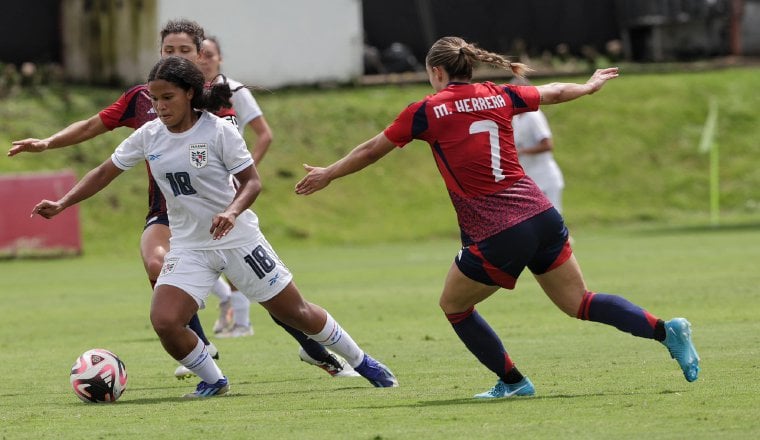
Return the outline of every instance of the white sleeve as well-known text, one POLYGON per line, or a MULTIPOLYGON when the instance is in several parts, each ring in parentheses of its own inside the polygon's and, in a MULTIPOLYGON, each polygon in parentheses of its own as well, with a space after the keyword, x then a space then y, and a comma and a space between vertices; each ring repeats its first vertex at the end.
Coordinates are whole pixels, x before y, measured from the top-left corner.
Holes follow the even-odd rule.
POLYGON ((243 133, 246 125, 251 121, 263 115, 263 113, 257 102, 248 88, 242 86, 242 84, 235 82, 236 83, 234 88, 240 86, 241 88, 234 92, 230 100, 234 109, 238 123, 238 128, 241 134, 243 133))
POLYGON ((541 110, 534 112, 530 115, 531 121, 532 133, 534 137, 534 144, 539 142, 544 139, 551 139, 552 135, 547 119, 544 114, 541 110))
POLYGON ((251 155, 241 134, 237 131, 233 125, 224 122, 220 124, 222 127, 218 138, 221 145, 222 159, 229 173, 233 175, 243 170, 254 163, 251 155))
POLYGON ((138 130, 134 132, 118 146, 112 155, 111 158, 115 166, 125 171, 132 168, 139 163, 145 160, 143 136, 142 137, 143 130, 138 129, 138 130))

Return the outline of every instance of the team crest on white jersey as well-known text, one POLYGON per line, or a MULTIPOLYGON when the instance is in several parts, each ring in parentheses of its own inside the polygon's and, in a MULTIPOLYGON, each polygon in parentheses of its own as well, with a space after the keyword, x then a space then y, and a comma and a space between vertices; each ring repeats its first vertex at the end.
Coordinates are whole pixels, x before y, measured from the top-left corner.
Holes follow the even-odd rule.
POLYGON ((206 166, 208 162, 208 148, 207 144, 190 144, 190 161, 193 166, 197 168, 202 168, 206 166))

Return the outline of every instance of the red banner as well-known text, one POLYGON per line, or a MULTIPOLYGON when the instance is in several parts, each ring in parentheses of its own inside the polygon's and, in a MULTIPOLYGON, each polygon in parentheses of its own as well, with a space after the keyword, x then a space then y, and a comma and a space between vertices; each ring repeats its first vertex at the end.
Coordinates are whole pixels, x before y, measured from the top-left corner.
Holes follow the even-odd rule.
POLYGON ((77 181, 76 177, 72 171, 0 176, 0 257, 64 255, 80 254, 82 249, 78 211, 77 205, 70 207, 54 218, 49 220, 37 215, 30 217, 33 208, 41 199, 57 200, 72 188, 77 181))

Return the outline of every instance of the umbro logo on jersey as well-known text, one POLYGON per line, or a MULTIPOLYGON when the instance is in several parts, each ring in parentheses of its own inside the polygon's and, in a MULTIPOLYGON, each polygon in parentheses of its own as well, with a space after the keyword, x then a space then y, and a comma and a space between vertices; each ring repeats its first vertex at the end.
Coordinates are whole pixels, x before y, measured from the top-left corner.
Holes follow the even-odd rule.
POLYGON ((154 108, 152 106, 147 112, 147 114, 156 114, 156 112, 154 108))
POLYGON ((151 161, 158 160, 161 156, 161 154, 149 154, 148 156, 148 160, 151 161))

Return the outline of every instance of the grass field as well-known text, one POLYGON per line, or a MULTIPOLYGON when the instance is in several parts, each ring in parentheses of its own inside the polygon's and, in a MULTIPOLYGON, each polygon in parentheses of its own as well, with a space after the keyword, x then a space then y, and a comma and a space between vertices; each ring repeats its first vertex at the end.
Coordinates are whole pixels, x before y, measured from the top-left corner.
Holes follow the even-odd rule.
MULTIPOLYGON (((175 363, 163 352, 148 323, 149 294, 138 256, 113 258, 101 255, 63 260, 25 260, 0 262, 5 307, 0 308, 0 367, 4 377, 0 390, 0 438, 269 438, 437 439, 446 438, 757 438, 760 434, 757 410, 760 405, 760 323, 757 318, 760 278, 757 267, 758 225, 726 229, 589 228, 574 231, 575 249, 591 289, 622 294, 663 318, 685 315, 693 323, 694 337, 703 362, 699 381, 689 384, 661 345, 627 335, 605 326, 566 318, 552 306, 531 278, 524 275, 515 292, 502 291, 478 308, 499 333, 519 367, 536 383, 537 397, 489 402, 474 402, 470 396, 491 387, 496 379, 467 352, 437 308, 437 295, 458 243, 448 240, 403 244, 302 248, 291 246, 278 249, 310 300, 325 305, 362 346, 393 369, 402 385, 395 389, 375 389, 362 379, 332 379, 320 370, 298 361, 296 344, 257 308, 252 309, 256 334, 249 338, 216 341, 221 353, 220 365, 233 383, 229 396, 189 402, 178 398, 195 385, 172 378, 175 363), (113 405, 84 404, 75 397, 68 383, 68 370, 78 354, 92 347, 109 348, 124 358, 129 374, 128 391, 113 405)), ((200 316, 209 329, 215 317, 216 298, 200 316)))

